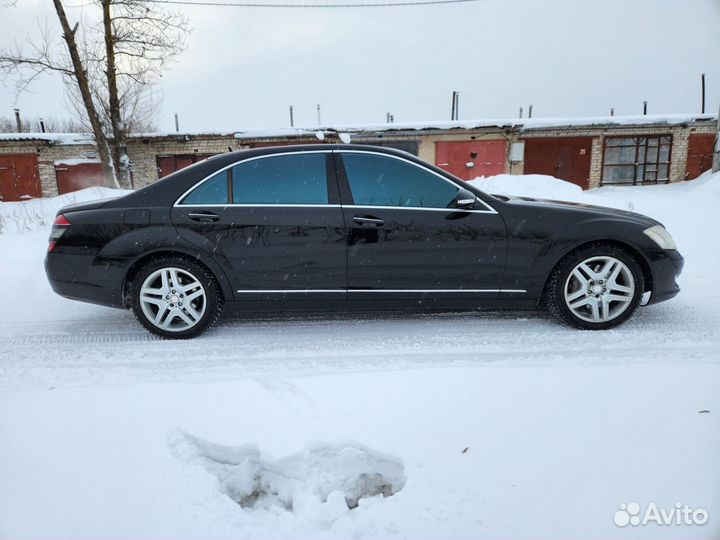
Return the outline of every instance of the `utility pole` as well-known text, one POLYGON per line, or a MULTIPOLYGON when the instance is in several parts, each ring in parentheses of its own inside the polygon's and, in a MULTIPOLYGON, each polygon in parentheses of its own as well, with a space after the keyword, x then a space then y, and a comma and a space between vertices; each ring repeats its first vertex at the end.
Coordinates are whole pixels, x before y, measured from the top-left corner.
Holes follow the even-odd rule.
POLYGON ((179 120, 178 113, 174 113, 174 119, 176 132, 179 132, 179 120))
POLYGON ((291 104, 289 107, 290 126, 290 127, 294 127, 293 107, 293 106, 291 104))
POLYGON ((705 100, 706 96, 705 85, 705 73, 701 73, 701 113, 705 115, 705 100))
POLYGON ((453 91, 452 95, 451 112, 451 120, 458 120, 459 106, 459 91, 453 91))

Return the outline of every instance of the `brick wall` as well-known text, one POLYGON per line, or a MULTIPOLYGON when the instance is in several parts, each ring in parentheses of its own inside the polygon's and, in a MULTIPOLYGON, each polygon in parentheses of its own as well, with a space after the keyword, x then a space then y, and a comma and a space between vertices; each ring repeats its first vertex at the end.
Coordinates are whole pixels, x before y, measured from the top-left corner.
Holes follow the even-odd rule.
POLYGON ((149 138, 130 141, 128 145, 128 155, 131 161, 134 181, 136 189, 158 180, 158 175, 156 157, 160 155, 188 155, 197 154, 202 155, 223 153, 232 150, 239 150, 243 148, 244 143, 230 135, 219 136, 215 135, 203 136, 180 136, 157 138, 149 138))

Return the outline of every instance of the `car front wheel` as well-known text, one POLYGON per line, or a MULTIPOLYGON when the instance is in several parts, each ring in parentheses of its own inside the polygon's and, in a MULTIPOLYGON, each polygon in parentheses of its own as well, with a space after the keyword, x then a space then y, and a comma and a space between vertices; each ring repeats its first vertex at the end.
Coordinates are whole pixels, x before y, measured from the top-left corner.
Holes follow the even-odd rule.
POLYGON ((132 310, 139 322, 149 331, 164 338, 183 339, 194 337, 206 331, 219 317, 222 306, 222 300, 215 279, 205 267, 195 262, 178 257, 169 257, 152 260, 142 267, 133 280, 132 291, 132 310))
POLYGON ((568 324, 583 329, 599 330, 612 328, 621 324, 631 317, 639 305, 644 289, 644 282, 642 269, 636 258, 624 249, 609 245, 596 245, 581 249, 562 260, 551 275, 546 292, 546 301, 549 311, 568 324))

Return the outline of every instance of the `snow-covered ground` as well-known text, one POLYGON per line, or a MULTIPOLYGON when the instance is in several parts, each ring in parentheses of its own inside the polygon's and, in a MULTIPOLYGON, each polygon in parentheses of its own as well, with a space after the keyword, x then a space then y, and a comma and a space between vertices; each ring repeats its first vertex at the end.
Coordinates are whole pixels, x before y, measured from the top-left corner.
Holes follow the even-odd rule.
MULTIPOLYGON (((0 203, 0 280, 4 286, 0 325, 0 538, 407 538, 717 538, 720 534, 720 307, 720 291, 714 273, 720 262, 715 220, 720 202, 720 174, 678 185, 637 188, 603 188, 587 192, 547 177, 498 177, 476 181, 490 192, 558 198, 626 208, 653 215, 667 225, 687 259, 680 297, 643 309, 625 326, 606 332, 582 332, 562 326, 546 315, 533 313, 490 313, 228 318, 202 338, 185 342, 156 340, 139 327, 130 313, 67 301, 51 293, 42 269, 49 221, 60 201, 0 203), (614 514, 632 501, 671 512, 677 503, 708 512, 705 525, 614 525, 614 514), (22 216, 46 215, 36 227, 22 216)), ((80 201, 108 193, 79 192, 80 201)))

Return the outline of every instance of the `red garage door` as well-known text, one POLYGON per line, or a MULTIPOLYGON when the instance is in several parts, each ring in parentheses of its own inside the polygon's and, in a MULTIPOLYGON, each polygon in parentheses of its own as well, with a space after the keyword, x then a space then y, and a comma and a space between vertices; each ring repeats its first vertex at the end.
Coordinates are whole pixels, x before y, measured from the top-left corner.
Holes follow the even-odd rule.
POLYGON ((539 138, 525 139, 524 174, 539 174, 553 176, 576 184, 584 189, 588 189, 589 183, 592 148, 592 137, 555 137, 551 138, 539 138))
POLYGON ((187 154, 183 155, 160 155, 156 157, 156 162, 158 174, 158 178, 162 178, 195 163, 211 156, 213 154, 187 154))
POLYGON ((37 156, 34 154, 16 154, 12 155, 0 155, 0 201, 19 201, 43 196, 37 166, 37 156))
POLYGON ((696 178, 706 171, 712 168, 713 156, 716 138, 715 134, 692 134, 689 136, 688 149, 688 155, 686 169, 686 180, 691 180, 696 178))
POLYGON ((55 171, 59 195, 95 186, 102 186, 104 182, 102 163, 98 160, 70 160, 67 162, 55 162, 55 171))
POLYGON ((463 180, 469 180, 481 176, 490 176, 504 173, 505 169, 507 146, 505 140, 493 140, 483 141, 464 141, 436 142, 436 165, 463 180))

